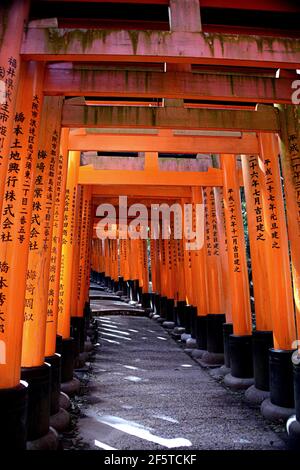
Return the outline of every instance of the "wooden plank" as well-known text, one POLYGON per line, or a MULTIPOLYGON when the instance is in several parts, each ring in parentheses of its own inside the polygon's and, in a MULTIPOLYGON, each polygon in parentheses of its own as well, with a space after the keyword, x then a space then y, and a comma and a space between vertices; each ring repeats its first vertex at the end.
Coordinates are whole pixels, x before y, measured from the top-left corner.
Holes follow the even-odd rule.
POLYGON ((275 132, 279 131, 278 113, 273 107, 262 105, 262 108, 256 111, 244 110, 216 109, 208 109, 204 108, 194 109, 189 109, 177 107, 153 108, 145 107, 101 106, 80 106, 65 105, 63 109, 62 124, 63 127, 85 127, 117 128, 121 127, 142 128, 162 128, 185 129, 209 129, 251 131, 260 131, 275 132))
POLYGON ((118 61, 183 62, 205 64, 217 64, 243 66, 249 66, 296 69, 300 62, 300 39, 294 38, 216 33, 153 31, 142 31, 82 29, 34 28, 29 28, 25 33, 21 51, 24 60, 61 61, 96 61, 107 60, 118 61))
POLYGON ((246 134, 239 138, 235 137, 183 136, 175 136, 171 133, 167 136, 151 136, 123 135, 106 135, 93 133, 89 133, 84 136, 70 134, 69 141, 69 150, 94 151, 110 151, 119 152, 117 151, 156 152, 189 153, 223 153, 246 154, 257 154, 259 150, 258 145, 258 140, 256 134, 246 134))
POLYGON ((291 103, 291 86, 294 78, 279 78, 238 75, 207 73, 171 72, 153 72, 110 70, 95 70, 48 67, 44 84, 44 95, 85 96, 103 96, 147 98, 173 98, 221 101, 239 101, 259 103, 291 103))

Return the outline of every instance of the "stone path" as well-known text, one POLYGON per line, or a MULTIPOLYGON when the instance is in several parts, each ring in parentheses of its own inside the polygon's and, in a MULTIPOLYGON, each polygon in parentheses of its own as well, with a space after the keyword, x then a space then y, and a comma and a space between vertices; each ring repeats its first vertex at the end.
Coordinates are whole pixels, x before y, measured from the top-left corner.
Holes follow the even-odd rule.
POLYGON ((92 449, 146 450, 155 449, 247 449, 285 449, 285 444, 278 434, 273 431, 256 410, 252 409, 242 401, 240 396, 226 389, 214 379, 185 353, 160 325, 146 317, 126 316, 103 316, 97 318, 101 335, 89 378, 88 392, 83 398, 82 412, 78 422, 79 435, 85 445, 92 449))

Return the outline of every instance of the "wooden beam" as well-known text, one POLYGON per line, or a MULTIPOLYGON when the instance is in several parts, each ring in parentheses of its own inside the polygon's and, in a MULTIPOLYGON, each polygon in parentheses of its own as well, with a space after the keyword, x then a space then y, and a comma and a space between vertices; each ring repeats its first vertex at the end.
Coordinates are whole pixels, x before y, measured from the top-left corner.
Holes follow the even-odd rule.
POLYGON ((274 132, 279 131, 278 113, 273 107, 262 105, 262 108, 256 111, 244 110, 204 109, 188 109, 177 107, 154 108, 144 107, 100 106, 74 106, 66 104, 63 109, 62 124, 63 127, 90 127, 113 128, 125 127, 140 128, 162 128, 185 129, 209 129, 251 131, 263 131, 274 132))
POLYGON ((21 50, 21 54, 24 60, 60 61, 99 61, 103 60, 118 61, 183 62, 205 64, 215 64, 297 69, 300 62, 300 38, 280 38, 268 36, 191 32, 105 30, 45 28, 29 28, 25 33, 21 50))
POLYGON ((259 103, 291 103, 291 88, 294 78, 279 78, 238 75, 225 75, 210 73, 169 72, 165 73, 157 72, 96 70, 57 68, 48 67, 44 84, 44 95, 85 96, 103 96, 147 98, 175 98, 220 101, 239 101, 259 103))
POLYGON ((149 186, 145 187, 140 185, 136 185, 132 184, 128 185, 124 185, 112 186, 104 184, 92 186, 92 193, 93 197, 107 197, 117 195, 121 195, 131 197, 136 197, 151 198, 156 197, 160 199, 167 199, 172 198, 183 197, 187 198, 191 197, 191 189, 187 186, 154 186, 149 186))
POLYGON ((112 185, 130 185, 133 181, 145 186, 178 186, 213 186, 215 187, 223 185, 223 175, 222 170, 214 168, 209 168, 207 172, 154 171, 154 170, 143 171, 135 170, 95 170, 92 166, 88 165, 80 167, 78 183, 84 185, 84 184, 95 185, 99 184, 112 185))
POLYGON ((192 153, 215 153, 256 154, 259 152, 258 141, 256 134, 243 134, 241 138, 236 137, 184 136, 174 136, 171 131, 168 136, 150 136, 105 134, 89 133, 84 136, 70 134, 69 139, 69 150, 94 151, 112 151, 116 152, 120 151, 151 152, 192 153))

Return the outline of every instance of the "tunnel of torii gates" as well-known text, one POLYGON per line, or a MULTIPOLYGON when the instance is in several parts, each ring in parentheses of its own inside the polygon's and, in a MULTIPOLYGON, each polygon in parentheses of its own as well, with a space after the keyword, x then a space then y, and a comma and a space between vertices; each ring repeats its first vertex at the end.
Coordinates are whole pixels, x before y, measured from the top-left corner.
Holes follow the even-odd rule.
MULTIPOLYGON (((2 91, 0 118, 0 202, 1 206, 0 253, 0 447, 35 448, 35 443, 52 433, 58 416, 68 418, 60 390, 74 392, 78 384, 73 377, 74 362, 83 354, 87 327, 90 319, 89 290, 90 278, 124 294, 164 318, 192 332, 207 364, 225 363, 225 383, 230 387, 247 388, 246 395, 260 405, 264 416, 288 418, 288 431, 299 435, 300 417, 300 372, 297 348, 300 328, 300 106, 292 104, 293 85, 300 62, 300 39, 283 34, 279 36, 203 32, 198 0, 143 1, 170 5, 171 31, 143 31, 60 28, 56 18, 31 20, 29 15, 30 1, 13 0, 0 5, 0 68, 2 91), (118 215, 118 195, 128 196, 128 204, 192 204, 194 221, 196 204, 204 204, 204 242, 200 249, 188 250, 175 228, 176 214, 169 219, 169 239, 151 237, 149 224, 148 239, 119 238, 102 240, 96 236, 97 208, 101 203, 113 204, 118 215), (102 158, 110 164, 97 167, 100 156, 85 166, 79 163, 98 152, 138 152, 139 158, 102 158), (245 200, 252 279, 249 284, 249 268, 244 231, 241 194, 245 200), (197 154, 197 158, 178 162, 174 154, 197 154), (197 73, 193 72, 191 64, 201 66, 197 73), (173 154, 171 158, 159 158, 160 154, 173 154), (144 64, 144 69, 131 65, 139 62, 144 64), (164 69, 154 69, 164 63, 164 69)), ((290 2, 267 2, 284 10, 290 2)), ((298 5, 289 11, 300 13, 298 5)))

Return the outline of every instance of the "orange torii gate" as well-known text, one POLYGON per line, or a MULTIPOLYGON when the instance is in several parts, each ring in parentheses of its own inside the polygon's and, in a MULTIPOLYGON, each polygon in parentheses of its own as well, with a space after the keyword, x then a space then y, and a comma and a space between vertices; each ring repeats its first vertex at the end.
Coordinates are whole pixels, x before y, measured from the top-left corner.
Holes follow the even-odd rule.
MULTIPOLYGON (((0 427, 0 440, 3 447, 24 448, 28 430, 28 441, 44 438, 49 429, 50 416, 58 413, 60 359, 56 351, 61 352, 63 390, 74 393, 78 384, 73 378, 74 353, 83 352, 83 318, 89 314, 88 289, 91 259, 93 270, 114 287, 124 286, 119 278, 131 284, 132 299, 139 300, 139 285, 145 307, 155 304, 163 319, 174 320, 195 337, 207 363, 211 353, 221 354, 211 344, 220 340, 223 322, 227 385, 242 389, 255 382, 246 398, 260 402, 270 387, 270 399, 263 402, 262 411, 268 418, 275 414, 285 418, 297 411, 288 428, 299 434, 300 412, 299 335, 300 325, 299 274, 300 270, 299 105, 292 104, 291 92, 300 58, 299 38, 241 34, 234 41, 230 33, 202 32, 200 1, 170 0, 170 31, 162 35, 161 31, 143 31, 60 28, 56 19, 30 20, 30 0, 14 0, 0 5, 0 16, 8 20, 0 23, 0 81, 5 83, 4 100, 1 92, 0 115, 0 403, 6 428, 0 427), (205 244, 198 250, 185 249, 185 240, 176 240, 176 218, 171 218, 168 228, 171 238, 150 240, 152 287, 156 292, 148 292, 147 240, 91 240, 96 205, 126 192, 136 203, 153 198, 170 203, 205 204, 205 244), (79 168, 80 151, 131 152, 147 152, 144 170, 121 169, 99 170, 89 166, 79 168), (160 171, 157 152, 219 154, 221 166, 202 171, 160 171), (240 188, 244 186, 254 295, 255 312, 250 310, 249 281, 240 188), (159 71, 129 70, 95 70, 94 66, 109 60, 113 62, 156 64, 159 71), (25 404, 29 396, 29 419, 25 426, 25 404), (131 105, 130 99, 144 99, 143 105, 131 105), (149 105, 149 98, 162 99, 157 106, 149 105), (237 165, 237 155, 242 155, 242 172, 237 165), (120 97, 119 103, 109 100, 111 96, 120 97), (218 66, 229 67, 218 74, 218 66), (51 404, 45 397, 51 390, 51 404), (277 157, 280 150, 282 173, 277 157), (65 96, 83 98, 64 100, 65 96), (284 182, 285 208, 281 178, 284 182), (29 383, 20 382, 21 374, 29 383), (166 63, 166 72, 158 68, 166 63), (89 68, 80 68, 85 61, 89 68)), ((57 445, 56 433, 51 431, 52 447, 57 445)))

